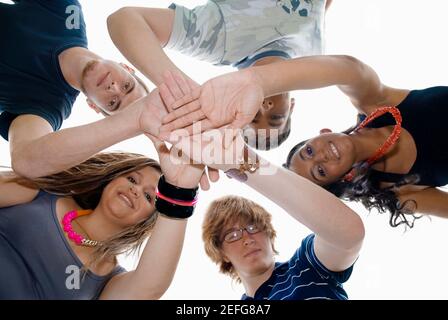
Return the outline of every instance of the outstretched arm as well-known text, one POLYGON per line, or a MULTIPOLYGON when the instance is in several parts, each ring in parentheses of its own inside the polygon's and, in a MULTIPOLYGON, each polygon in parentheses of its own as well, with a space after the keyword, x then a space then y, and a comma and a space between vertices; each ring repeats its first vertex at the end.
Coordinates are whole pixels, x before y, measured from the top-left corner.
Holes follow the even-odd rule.
POLYGON ((181 72, 168 57, 165 53, 162 48, 168 41, 172 30, 174 19, 174 10, 167 9, 132 7, 126 7, 117 11, 108 17, 107 22, 110 36, 114 43, 124 56, 139 70, 156 85, 160 85, 163 81, 162 75, 166 71, 172 71, 176 70, 181 72))
POLYGON ((368 114, 380 105, 396 105, 407 95, 408 91, 390 88, 382 84, 377 74, 368 66, 355 58, 348 56, 310 56, 253 67, 214 78, 206 82, 201 88, 179 100, 169 107, 176 110, 168 115, 164 120, 163 132, 186 127, 194 122, 206 118, 207 126, 215 128, 232 123, 234 127, 241 128, 253 120, 263 98, 289 91, 321 88, 335 85, 347 95, 360 112, 368 114), (238 116, 241 120, 237 121, 238 116))
MULTIPOLYGON (((136 270, 118 275, 111 279, 101 294, 101 299, 157 299, 161 297, 169 287, 174 276, 181 253, 184 239, 187 222, 187 219, 179 220, 167 218, 163 216, 159 216, 150 238, 147 243, 141 257, 136 270)), ((167 182, 181 188, 191 189, 197 187, 202 174, 204 167, 200 165, 181 164, 172 162, 171 159, 177 158, 178 161, 182 161, 177 152, 170 153, 164 142, 151 137, 159 154, 160 161, 163 173, 167 182)))
MULTIPOLYGON (((306 179, 287 170, 260 158, 260 168, 254 173, 247 173, 247 179, 244 183, 279 205, 294 218, 316 234, 315 250, 319 259, 330 271, 341 271, 351 266, 358 256, 364 237, 364 228, 363 223, 359 216, 335 196, 306 179)), ((225 171, 240 167, 236 165, 243 157, 244 143, 240 135, 227 149, 223 148, 222 140, 224 128, 182 139, 176 147, 182 149, 184 153, 189 155, 197 162, 201 161, 209 166, 225 171), (205 155, 214 155, 209 157, 205 155)), ((256 157, 254 151, 249 151, 249 158, 254 164, 256 157)))
POLYGON ((162 117, 166 114, 166 110, 159 96, 158 91, 153 91, 151 94, 135 102, 124 111, 90 124, 66 129, 54 132, 46 120, 40 117, 32 115, 23 115, 16 118, 11 125, 9 132, 11 158, 13 170, 18 174, 30 178, 44 176, 59 172, 78 164, 82 162, 94 154, 121 141, 128 139, 144 132, 158 135, 159 129, 162 117))

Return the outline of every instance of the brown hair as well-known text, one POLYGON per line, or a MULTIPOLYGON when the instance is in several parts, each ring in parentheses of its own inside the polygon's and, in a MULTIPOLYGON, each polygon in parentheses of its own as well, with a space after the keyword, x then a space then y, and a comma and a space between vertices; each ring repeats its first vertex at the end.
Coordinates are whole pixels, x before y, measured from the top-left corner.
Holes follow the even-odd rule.
POLYGON ((226 196, 215 200, 210 204, 205 215, 202 228, 202 236, 206 253, 212 261, 218 265, 221 273, 226 274, 238 282, 242 282, 232 264, 224 260, 221 252, 222 248, 222 233, 226 227, 238 221, 252 222, 260 226, 264 230, 271 241, 274 253, 278 253, 274 247, 274 242, 276 234, 271 222, 271 216, 263 207, 252 201, 242 197, 236 196, 226 196))
MULTIPOLYGON (((41 189, 49 193, 61 196, 71 196, 76 201, 78 205, 84 209, 93 209, 98 205, 104 189, 110 182, 120 176, 149 166, 160 172, 162 171, 158 162, 140 154, 119 152, 99 153, 80 164, 71 168, 55 174, 40 178, 30 179, 15 176, 12 181, 29 188, 37 189, 41 189)), ((95 248, 90 265, 94 265, 103 261, 103 259, 111 259, 122 253, 131 253, 139 250, 145 239, 149 236, 157 218, 157 214, 155 212, 147 219, 127 228, 105 241, 103 245, 95 248)))

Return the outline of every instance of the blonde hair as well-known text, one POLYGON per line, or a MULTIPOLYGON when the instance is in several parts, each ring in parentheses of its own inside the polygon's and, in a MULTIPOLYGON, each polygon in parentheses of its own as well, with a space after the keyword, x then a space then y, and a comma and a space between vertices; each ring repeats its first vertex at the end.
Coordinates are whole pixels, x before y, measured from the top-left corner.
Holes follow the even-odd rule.
POLYGON ((224 260, 222 252, 222 233, 226 227, 233 224, 238 221, 254 223, 261 227, 264 230, 271 241, 273 252, 277 254, 274 245, 274 241, 276 237, 276 232, 273 227, 271 221, 271 214, 266 211, 263 207, 248 199, 237 196, 226 196, 215 200, 210 204, 206 212, 202 228, 202 236, 206 253, 212 261, 218 265, 221 273, 229 275, 233 279, 240 283, 241 281, 236 271, 231 263, 224 260))
MULTIPOLYGON (((147 167, 151 167, 160 172, 162 171, 158 162, 140 154, 119 152, 106 152, 99 153, 80 164, 71 168, 55 174, 44 177, 29 179, 15 176, 12 181, 27 187, 35 189, 41 189, 49 193, 61 196, 70 196, 76 201, 78 205, 84 209, 93 209, 99 204, 104 188, 113 180, 125 174, 147 167)), ((104 241, 102 246, 97 246, 92 254, 91 263, 87 266, 92 266, 109 259, 114 259, 119 254, 127 253, 128 254, 139 250, 144 241, 150 234, 155 224, 158 215, 156 211, 147 219, 132 226, 128 227, 117 234, 104 241)))

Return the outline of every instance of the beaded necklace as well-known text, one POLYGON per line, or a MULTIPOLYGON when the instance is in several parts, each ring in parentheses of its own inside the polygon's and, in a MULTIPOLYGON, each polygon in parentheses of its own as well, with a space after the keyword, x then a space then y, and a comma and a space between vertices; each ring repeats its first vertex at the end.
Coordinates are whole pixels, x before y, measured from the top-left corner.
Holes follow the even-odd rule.
POLYGON ((75 219, 81 216, 87 215, 93 212, 91 210, 73 210, 66 213, 62 219, 62 223, 64 232, 66 232, 69 239, 76 243, 76 245, 91 247, 94 247, 102 244, 100 241, 88 239, 74 231, 71 223, 75 219))
POLYGON ((364 170, 370 166, 385 155, 390 149, 398 140, 401 133, 401 129, 402 119, 400 111, 395 107, 382 107, 377 109, 364 119, 354 131, 355 133, 361 129, 365 128, 365 126, 374 120, 386 113, 390 113, 394 118, 396 123, 392 132, 380 148, 377 149, 373 156, 372 156, 365 161, 355 167, 348 173, 344 176, 343 181, 351 182, 360 172, 362 170, 364 170))

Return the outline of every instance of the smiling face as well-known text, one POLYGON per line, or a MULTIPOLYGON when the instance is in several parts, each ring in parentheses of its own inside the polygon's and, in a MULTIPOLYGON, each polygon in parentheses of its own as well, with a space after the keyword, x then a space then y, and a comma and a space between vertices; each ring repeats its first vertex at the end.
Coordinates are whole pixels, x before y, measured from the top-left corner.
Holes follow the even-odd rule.
POLYGON ((83 93, 88 97, 88 102, 91 107, 97 111, 102 111, 106 114, 110 115, 124 109, 135 101, 145 96, 147 92, 143 86, 135 77, 132 70, 124 65, 108 60, 92 60, 86 66, 83 71, 81 85, 83 93))
POLYGON ((241 279, 248 276, 253 276, 262 274, 274 265, 274 254, 272 244, 267 234, 261 227, 257 227, 259 232, 252 231, 256 225, 253 223, 234 223, 228 227, 224 228, 224 232, 221 234, 222 244, 221 248, 223 257, 226 262, 230 262, 241 279), (233 233, 233 237, 244 228, 241 239, 229 242, 223 239, 231 240, 233 233), (248 232, 247 230, 251 231, 252 233, 248 232))
POLYGON ((348 135, 341 133, 334 133, 326 132, 305 142, 302 146, 293 151, 293 154, 290 154, 288 168, 292 171, 319 185, 326 185, 339 180, 351 169, 355 162, 356 154, 354 146, 352 141, 348 135))
POLYGON ((155 191, 160 175, 159 171, 150 167, 145 168, 123 175, 111 181, 104 190, 99 204, 114 222, 118 224, 122 227, 126 227, 134 225, 146 219, 155 212, 155 206, 154 202, 155 196, 155 191))

